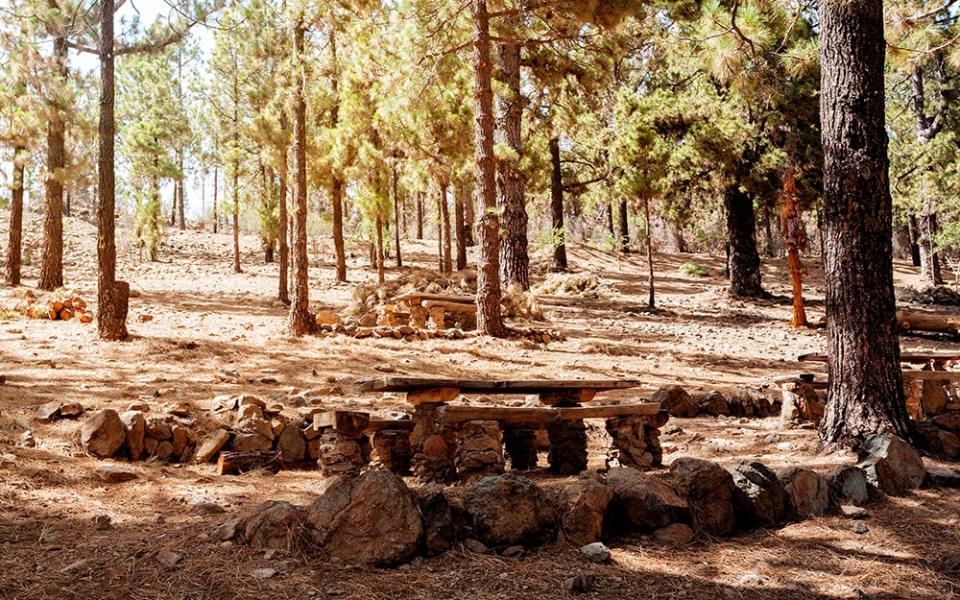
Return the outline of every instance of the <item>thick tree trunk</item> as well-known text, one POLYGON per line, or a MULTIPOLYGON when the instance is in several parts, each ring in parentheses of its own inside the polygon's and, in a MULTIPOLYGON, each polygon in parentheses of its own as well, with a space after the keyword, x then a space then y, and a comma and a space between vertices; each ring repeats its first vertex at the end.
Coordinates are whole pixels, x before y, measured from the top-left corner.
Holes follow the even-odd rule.
POLYGON ((232 178, 233 178, 232 200, 233 220, 233 265, 235 273, 241 273, 239 238, 239 179, 240 163, 239 159, 240 143, 239 102, 239 88, 238 75, 239 65, 235 56, 233 80, 233 98, 234 102, 233 111, 233 127, 234 157, 232 178))
MULTIPOLYGON (((51 106, 51 115, 48 123, 47 138, 47 171, 45 181, 45 195, 44 238, 41 269, 37 288, 44 290, 54 290, 63 286, 63 220, 64 169, 66 164, 65 135, 66 128, 64 115, 59 106, 51 106)), ((62 35, 54 40, 54 57, 58 78, 62 84, 66 85, 68 74, 68 40, 62 35)))
POLYGON ((68 217, 72 217, 72 190, 68 189, 65 194, 64 216, 68 217))
MULTIPOLYGON (((293 278, 293 292, 288 321, 290 335, 301 336, 313 332, 317 324, 309 310, 309 280, 306 226, 307 222, 306 126, 305 84, 303 70, 297 67, 293 103, 294 118, 293 137, 293 149, 295 164, 292 266, 293 278)), ((298 66, 302 66, 304 46, 305 29, 302 21, 295 25, 293 37, 294 58, 298 66)))
POLYGON ((464 210, 464 202, 465 198, 462 184, 455 185, 455 208, 454 215, 456 239, 456 266, 457 270, 465 270, 467 263, 466 228, 464 210))
POLYGON ((278 297, 281 302, 290 305, 288 278, 289 270, 289 248, 287 239, 288 225, 287 200, 287 165, 284 151, 279 170, 278 226, 279 286, 278 297))
POLYGON ((219 216, 217 203, 219 182, 218 183, 219 169, 216 164, 214 167, 214 179, 212 205, 212 229, 214 234, 218 233, 219 225, 219 216))
POLYGON ((912 213, 908 213, 907 221, 910 249, 910 254, 913 266, 918 267, 922 266, 920 243, 920 234, 916 216, 912 213))
MULTIPOLYGON (((347 275, 343 218, 343 195, 344 181, 339 173, 333 172, 331 187, 333 242, 334 240, 336 281, 342 283, 347 281, 347 275)), ((337 31, 336 24, 331 10, 328 28, 332 70, 331 87, 333 102, 330 121, 331 129, 339 126, 339 111, 341 99, 339 93, 339 66, 337 50, 337 31)))
POLYGON ((629 225, 629 218, 628 205, 625 199, 620 199, 619 204, 619 243, 621 251, 628 252, 630 251, 629 225))
POLYGON ((394 216, 395 226, 394 230, 396 251, 396 264, 398 269, 403 267, 401 243, 401 200, 399 195, 397 165, 394 162, 392 174, 393 175, 392 188, 394 204, 394 216))
POLYGON ((472 247, 476 245, 476 240, 474 235, 475 223, 475 199, 472 192, 468 189, 464 197, 465 211, 465 241, 467 247, 472 247))
POLYGON ((652 230, 650 214, 649 198, 645 196, 643 199, 643 203, 645 226, 645 238, 646 254, 648 265, 648 306, 651 310, 655 308, 655 279, 653 257, 652 230))
POLYGON ((382 285, 385 281, 385 257, 384 246, 383 223, 382 218, 379 213, 376 218, 376 245, 375 260, 378 276, 378 282, 382 285))
POLYGON ((730 249, 729 266, 729 294, 735 297, 751 297, 760 298, 768 296, 761 286, 761 264, 755 237, 756 223, 752 199, 747 193, 740 189, 739 183, 734 182, 726 188, 724 194, 728 240, 730 249))
POLYGON ((474 48, 473 65, 475 80, 475 118, 476 194, 483 211, 479 228, 480 254, 478 262, 477 289, 477 330, 486 335, 501 336, 505 333, 501 311, 501 289, 499 275, 499 218, 497 214, 496 181, 496 169, 494 151, 494 120, 489 17, 486 0, 471 0, 474 31, 474 48))
POLYGON ((23 197, 24 193, 24 164, 26 149, 18 146, 14 150, 12 164, 12 178, 8 244, 5 273, 5 281, 7 286, 19 286, 21 281, 22 247, 23 197))
POLYGON ((559 139, 555 137, 549 140, 549 149, 551 156, 551 224, 554 242, 553 261, 553 270, 557 272, 565 272, 568 267, 565 243, 565 231, 563 201, 563 188, 559 139))
POLYGON ((821 117, 824 154, 824 199, 826 298, 828 325, 828 399, 821 427, 821 441, 827 445, 858 445, 868 435, 888 431, 910 439, 911 428, 905 409, 897 329, 892 266, 892 207, 888 175, 887 138, 885 127, 884 70, 885 48, 882 0, 835 1, 820 0, 821 45, 821 117))
POLYGON ((514 155, 511 159, 499 162, 497 176, 502 233, 500 252, 501 279, 502 285, 519 284, 524 291, 530 288, 527 228, 528 219, 525 204, 525 178, 519 167, 523 152, 522 129, 523 99, 520 86, 521 48, 518 44, 502 43, 497 46, 499 67, 497 77, 502 91, 496 98, 498 141, 511 149, 514 155))
POLYGON ((606 218, 607 230, 614 247, 614 251, 619 252, 621 249, 615 226, 612 203, 608 201, 604 205, 604 210, 606 218))
POLYGON ((116 280, 115 217, 115 120, 114 37, 114 0, 102 0, 101 9, 100 49, 101 91, 99 104, 98 149, 98 205, 97 210, 98 232, 98 294, 97 317, 99 338, 119 341, 128 338, 126 322, 130 286, 125 282, 116 280))

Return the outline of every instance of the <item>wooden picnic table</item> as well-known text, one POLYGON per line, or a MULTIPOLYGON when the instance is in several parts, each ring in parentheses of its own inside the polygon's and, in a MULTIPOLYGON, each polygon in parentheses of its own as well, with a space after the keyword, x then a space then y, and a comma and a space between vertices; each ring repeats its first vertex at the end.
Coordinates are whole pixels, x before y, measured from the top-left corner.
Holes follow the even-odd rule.
POLYGON ((587 390, 604 391, 630 389, 641 386, 640 380, 578 380, 574 379, 554 380, 484 380, 441 378, 385 377, 360 382, 360 392, 413 392, 439 388, 456 388, 462 393, 501 394, 529 394, 548 393, 567 390, 587 390))
MULTIPOLYGON (((907 352, 900 355, 900 359, 902 363, 926 365, 924 364, 930 364, 940 368, 944 367, 949 363, 960 362, 960 353, 934 353, 912 352, 907 352)), ((798 359, 803 362, 827 362, 827 355, 823 353, 809 353, 798 356, 798 359)))

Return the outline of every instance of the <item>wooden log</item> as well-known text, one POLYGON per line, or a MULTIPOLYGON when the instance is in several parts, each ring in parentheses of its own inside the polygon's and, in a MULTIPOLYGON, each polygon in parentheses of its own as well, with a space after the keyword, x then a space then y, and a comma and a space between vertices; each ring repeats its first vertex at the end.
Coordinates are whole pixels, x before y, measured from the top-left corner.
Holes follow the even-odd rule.
POLYGON ((597 393, 596 389, 572 389, 574 390, 553 391, 539 394, 539 400, 541 404, 548 406, 573 406, 592 401, 597 393))
POLYGON ((592 406, 588 407, 575 407, 569 408, 563 407, 555 409, 560 420, 579 420, 593 418, 605 418, 632 416, 649 416, 658 415, 661 411, 661 404, 656 402, 632 404, 592 406))
POLYGON ((364 412, 340 410, 332 410, 314 414, 313 419, 313 424, 316 429, 330 428, 339 433, 354 436, 358 436, 364 433, 370 421, 369 414, 364 412))
POLYGON ((414 390, 407 392, 407 402, 415 406, 422 404, 444 404, 455 400, 460 394, 460 388, 451 386, 439 386, 436 387, 414 390))
POLYGON ((217 462, 217 475, 225 475, 240 474, 260 468, 276 473, 280 470, 282 462, 280 453, 271 451, 256 451, 252 452, 221 452, 217 462))
POLYGON ((423 307, 429 310, 434 309, 441 309, 448 312, 467 313, 476 313, 477 309, 476 304, 468 304, 457 302, 452 302, 433 300, 429 300, 422 303, 423 307))
POLYGON ((950 317, 905 311, 897 311, 897 317, 898 325, 902 330, 909 331, 918 331, 944 333, 955 335, 960 334, 960 318, 956 317, 950 317))
POLYGON ((492 394, 538 394, 567 389, 593 389, 598 391, 619 390, 637 388, 643 383, 639 380, 624 379, 608 380, 581 380, 575 379, 553 380, 486 380, 398 377, 385 377, 359 381, 360 392, 411 392, 420 390, 447 387, 456 388, 464 392, 492 394))
POLYGON ((607 418, 627 416, 656 416, 661 410, 659 403, 642 403, 640 404, 553 408, 542 407, 454 406, 445 406, 439 409, 440 418, 446 424, 453 424, 474 420, 495 420, 503 424, 532 425, 545 426, 557 421, 574 421, 592 418, 607 418))

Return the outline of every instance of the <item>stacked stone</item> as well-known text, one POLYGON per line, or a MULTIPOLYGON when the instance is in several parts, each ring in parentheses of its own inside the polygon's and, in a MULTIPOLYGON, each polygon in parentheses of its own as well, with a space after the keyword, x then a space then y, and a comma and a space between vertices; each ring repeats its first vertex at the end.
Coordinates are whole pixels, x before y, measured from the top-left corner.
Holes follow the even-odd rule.
POLYGON ((784 425, 795 425, 805 422, 819 423, 823 415, 824 405, 812 384, 804 381, 789 381, 781 385, 782 396, 781 417, 784 425))
POLYGON ((236 434, 231 443, 231 450, 239 452, 269 451, 273 449, 275 434, 273 426, 265 417, 266 403, 255 396, 245 395, 239 398, 234 427, 236 434))
POLYGON ((369 414, 347 411, 330 411, 315 415, 314 426, 322 431, 320 438, 318 463, 322 475, 326 477, 341 475, 356 476, 369 463, 364 454, 365 430, 369 422, 369 414))
POLYGON ((132 460, 152 458, 168 461, 187 461, 193 454, 195 443, 192 435, 187 426, 170 414, 146 414, 139 410, 129 410, 120 414, 110 408, 92 413, 81 426, 81 444, 85 452, 98 458, 109 458, 123 454, 132 460))
POLYGON ((548 459, 551 470, 559 474, 566 475, 578 473, 586 469, 587 465, 587 441, 586 426, 582 420, 561 420, 551 423, 548 427, 548 433, 551 444, 548 459))
POLYGON ((442 403, 424 403, 418 405, 413 416, 415 426, 410 437, 410 443, 413 456, 412 461, 414 475, 420 480, 426 482, 446 482, 455 474, 454 465, 450 455, 451 444, 447 440, 448 433, 442 425, 438 411, 442 403))
POLYGON ((372 443, 374 455, 374 465, 391 471, 396 474, 404 476, 411 473, 411 460, 412 456, 410 442, 410 432, 403 430, 395 430, 385 429, 376 432, 372 438, 372 443))
POLYGON ((454 455, 454 463, 459 475, 468 476, 474 474, 487 474, 502 473, 504 469, 504 463, 501 430, 497 421, 485 420, 475 420, 462 423, 456 433, 456 447, 454 455))
POLYGON ((512 470, 530 470, 536 468, 538 460, 538 428, 531 426, 507 426, 503 432, 503 440, 506 454, 509 458, 512 470))
POLYGON ((606 429, 612 439, 612 445, 607 464, 618 464, 644 470, 648 470, 662 465, 662 451, 659 441, 659 427, 666 422, 664 411, 661 416, 625 417, 610 418, 606 420, 606 429))

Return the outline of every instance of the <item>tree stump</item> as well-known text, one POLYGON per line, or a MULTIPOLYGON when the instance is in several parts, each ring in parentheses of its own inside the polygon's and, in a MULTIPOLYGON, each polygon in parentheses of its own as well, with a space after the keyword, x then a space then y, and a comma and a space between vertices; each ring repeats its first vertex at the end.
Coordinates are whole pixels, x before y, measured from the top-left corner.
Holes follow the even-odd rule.
POLYGON ((538 460, 538 450, 537 427, 511 426, 504 429, 503 434, 503 439, 506 453, 510 460, 511 468, 515 470, 530 470, 536 468, 538 460))

